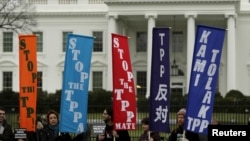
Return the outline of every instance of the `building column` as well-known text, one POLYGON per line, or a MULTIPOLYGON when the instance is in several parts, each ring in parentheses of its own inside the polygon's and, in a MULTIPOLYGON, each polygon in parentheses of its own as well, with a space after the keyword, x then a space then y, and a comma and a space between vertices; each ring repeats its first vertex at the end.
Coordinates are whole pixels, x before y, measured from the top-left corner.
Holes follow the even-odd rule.
POLYGON ((109 91, 112 91, 113 87, 112 66, 112 47, 111 49, 112 43, 112 35, 110 34, 115 33, 116 33, 117 29, 117 25, 116 20, 118 17, 119 16, 115 14, 111 14, 107 16, 108 18, 108 39, 107 56, 108 60, 107 67, 108 65, 107 74, 107 78, 106 76, 107 84, 106 82, 107 86, 107 90, 109 91))
POLYGON ((227 92, 231 90, 237 89, 236 88, 236 59, 236 53, 235 44, 236 46, 235 39, 235 25, 236 15, 234 14, 226 14, 225 16, 227 19, 227 92))
POLYGON ((153 29, 155 26, 155 20, 157 17, 157 15, 155 14, 147 14, 146 13, 145 18, 148 19, 148 23, 147 36, 147 87, 146 98, 149 98, 150 94, 150 90, 151 74, 151 68, 152 52, 152 37, 153 29))
POLYGON ((187 66, 186 70, 187 68, 186 79, 186 93, 190 92, 189 91, 189 87, 191 74, 192 61, 193 57, 194 46, 195 38, 195 19, 197 16, 197 14, 185 14, 185 18, 187 18, 187 66))

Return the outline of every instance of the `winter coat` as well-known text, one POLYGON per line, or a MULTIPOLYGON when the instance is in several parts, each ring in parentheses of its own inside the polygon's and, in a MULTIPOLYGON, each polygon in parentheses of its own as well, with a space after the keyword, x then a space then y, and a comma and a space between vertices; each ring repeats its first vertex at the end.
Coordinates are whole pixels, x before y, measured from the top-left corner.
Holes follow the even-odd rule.
POLYGON ((70 134, 68 133, 61 133, 55 134, 54 130, 52 129, 51 129, 47 124, 44 128, 39 131, 37 131, 38 137, 38 141, 70 141, 72 140, 70 134))
POLYGON ((6 120, 4 120, 2 125, 4 128, 3 134, 0 134, 0 141, 14 141, 14 135, 11 125, 8 124, 6 120))

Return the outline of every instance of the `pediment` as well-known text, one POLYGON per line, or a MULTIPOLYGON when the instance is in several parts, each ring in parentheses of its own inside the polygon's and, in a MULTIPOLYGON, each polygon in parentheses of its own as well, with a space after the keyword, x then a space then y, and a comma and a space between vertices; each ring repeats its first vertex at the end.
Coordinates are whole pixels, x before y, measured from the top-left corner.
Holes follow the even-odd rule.
POLYGON ((140 66, 144 67, 147 66, 147 62, 145 61, 135 61, 137 62, 133 62, 132 66, 136 67, 140 67, 140 66))
POLYGON ((1 67, 17 67, 18 66, 15 62, 7 60, 3 60, 5 61, 1 61, 0 64, 1 67))
POLYGON ((57 66, 58 67, 64 67, 64 61, 62 61, 58 63, 57 66))
POLYGON ((37 64, 38 67, 47 67, 48 65, 40 61, 38 61, 37 64))
POLYGON ((95 61, 91 63, 91 66, 94 67, 106 67, 108 66, 104 63, 100 61, 95 61))
MULTIPOLYGON (((94 67, 106 67, 108 66, 104 63, 100 61, 95 61, 91 63, 91 66, 94 67)), ((57 66, 58 67, 64 67, 64 61, 62 61, 58 63, 57 66)))

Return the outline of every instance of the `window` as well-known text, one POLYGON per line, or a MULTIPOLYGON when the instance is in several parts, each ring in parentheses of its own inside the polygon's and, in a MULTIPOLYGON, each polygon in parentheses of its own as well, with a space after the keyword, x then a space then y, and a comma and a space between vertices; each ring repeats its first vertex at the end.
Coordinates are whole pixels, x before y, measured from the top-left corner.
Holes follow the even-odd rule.
POLYGON ((136 86, 137 90, 137 94, 140 95, 140 94, 145 95, 146 93, 146 89, 147 75, 146 71, 138 71, 136 72, 137 80, 137 85, 136 86))
POLYGON ((184 87, 182 82, 175 82, 171 84, 171 94, 179 94, 184 95, 184 87))
POLYGON ((12 82, 13 84, 12 77, 12 72, 6 71, 7 72, 3 72, 3 82, 2 80, 3 84, 3 90, 12 90, 12 82))
POLYGON ((93 82, 92 80, 93 91, 100 89, 103 89, 102 85, 103 87, 103 76, 102 78, 103 72, 101 71, 93 71, 92 75, 93 73, 93 82))
POLYGON ((13 50, 13 32, 3 32, 3 52, 12 52, 13 50))
POLYGON ((179 51, 179 53, 183 52, 183 33, 179 31, 180 32, 177 31, 175 32, 173 32, 173 41, 172 48, 172 52, 178 53, 179 51))
POLYGON ((33 35, 34 33, 37 37, 37 52, 43 52, 43 33, 41 32, 34 32, 33 35))
POLYGON ((145 32, 137 32, 136 35, 136 52, 146 52, 147 50, 147 33, 145 32))
POLYGON ((94 38, 95 36, 94 42, 93 51, 96 52, 102 52, 103 50, 103 32, 99 31, 94 31, 93 34, 94 38))
POLYGON ((42 91, 42 88, 43 84, 42 86, 43 80, 42 82, 43 78, 43 74, 40 70, 38 73, 37 71, 37 89, 38 91, 42 91))
POLYGON ((66 46, 68 34, 72 33, 74 32, 63 32, 63 36, 62 34, 63 38, 62 36, 63 40, 62 47, 63 52, 67 51, 66 50, 66 46))

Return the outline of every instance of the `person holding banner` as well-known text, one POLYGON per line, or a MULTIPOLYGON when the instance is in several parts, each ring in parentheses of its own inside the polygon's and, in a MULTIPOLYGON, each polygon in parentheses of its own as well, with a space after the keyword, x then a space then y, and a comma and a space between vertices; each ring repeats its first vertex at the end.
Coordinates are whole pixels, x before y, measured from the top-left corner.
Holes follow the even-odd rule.
MULTIPOLYGON (((208 137, 207 134, 199 134, 199 140, 202 141, 208 141, 208 137)), ((212 117, 211 124, 212 125, 219 125, 219 121, 217 119, 213 118, 212 117)))
POLYGON ((26 135, 23 139, 23 136, 19 137, 21 136, 16 137, 16 134, 20 134, 23 135, 22 132, 19 131, 24 131, 22 130, 23 128, 20 128, 20 119, 21 120, 19 115, 17 116, 17 120, 19 127, 19 128, 16 128, 14 133, 15 135, 15 141, 37 141, 37 136, 36 132, 32 131, 26 131, 26 130, 24 127, 25 131, 24 129, 25 135, 26 135))
POLYGON ((12 126, 9 124, 7 122, 5 118, 5 109, 2 107, 0 107, 0 140, 3 141, 13 141, 14 139, 14 132, 13 134, 12 126))
POLYGON ((177 116, 177 128, 172 131, 169 137, 168 141, 199 141, 199 134, 193 132, 187 131, 184 130, 184 125, 186 113, 186 108, 182 108, 178 111, 177 116))
POLYGON ((59 115, 56 111, 52 110, 49 110, 48 114, 47 112, 47 122, 48 122, 41 130, 37 131, 38 137, 38 141, 71 141, 71 137, 69 133, 60 133, 59 130, 59 115))
POLYGON ((143 118, 141 122, 142 126, 143 132, 140 137, 139 140, 140 141, 147 141, 151 140, 155 141, 159 141, 161 140, 160 136, 158 132, 155 132, 149 131, 149 117, 144 117, 146 118, 143 118))
POLYGON ((110 108, 105 108, 102 115, 103 117, 103 119, 106 125, 104 130, 103 134, 101 134, 97 135, 96 140, 97 141, 130 141, 131 139, 129 135, 128 130, 113 130, 113 110, 110 108))

